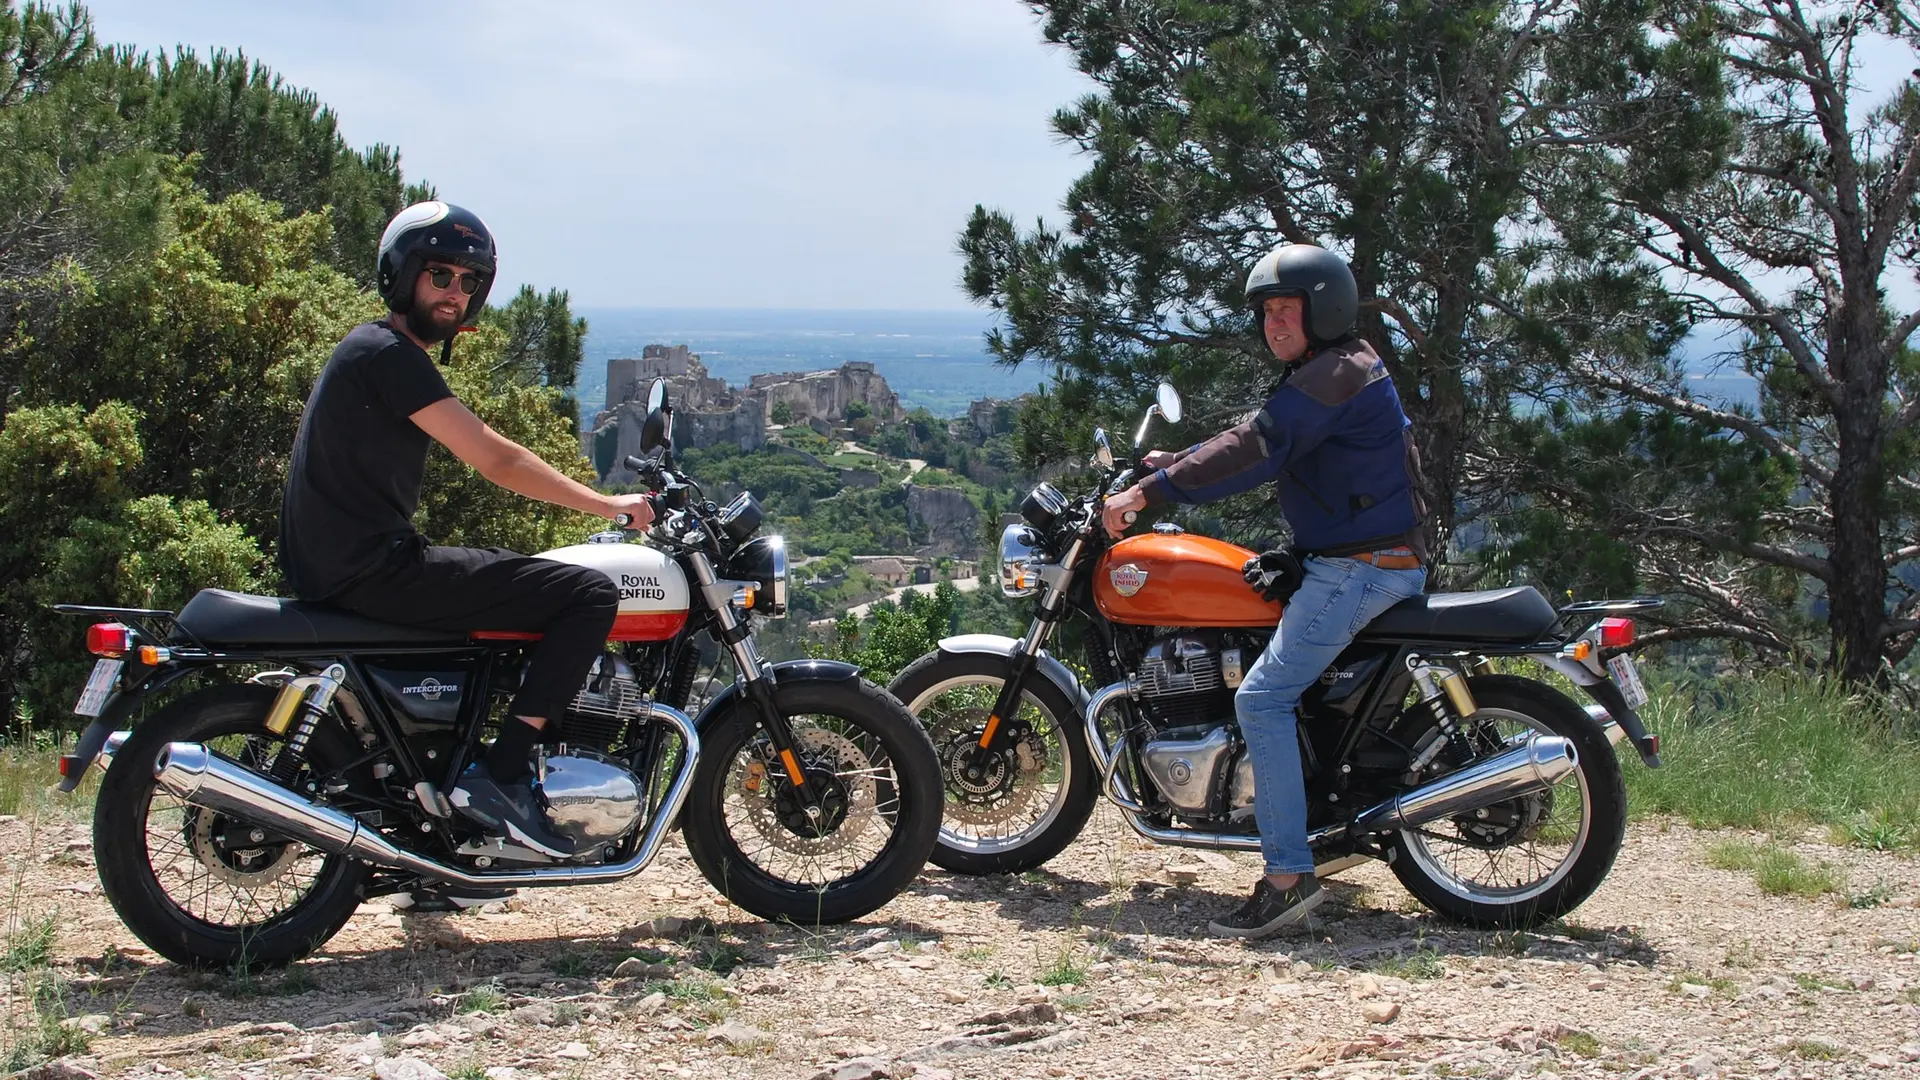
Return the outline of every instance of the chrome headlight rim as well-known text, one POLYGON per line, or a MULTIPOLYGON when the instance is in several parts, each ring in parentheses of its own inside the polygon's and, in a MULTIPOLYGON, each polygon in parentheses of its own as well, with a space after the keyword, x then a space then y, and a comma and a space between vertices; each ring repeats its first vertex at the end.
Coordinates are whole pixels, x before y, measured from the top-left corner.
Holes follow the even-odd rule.
POLYGON ((1009 524, 1003 531, 1000 548, 1001 591, 1007 598, 1021 598, 1036 595, 1041 589, 1038 568, 1047 562, 1045 554, 1038 549, 1039 537, 1029 525, 1009 524))

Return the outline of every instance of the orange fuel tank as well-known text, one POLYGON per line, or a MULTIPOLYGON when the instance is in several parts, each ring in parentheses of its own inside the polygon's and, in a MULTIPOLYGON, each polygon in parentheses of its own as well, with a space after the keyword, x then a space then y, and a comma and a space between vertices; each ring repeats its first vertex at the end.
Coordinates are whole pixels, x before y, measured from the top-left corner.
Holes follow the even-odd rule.
POLYGON ((1217 539, 1189 534, 1146 534, 1123 539, 1107 551, 1096 569, 1093 585, 1095 603, 1103 615, 1114 623, 1163 626, 1274 627, 1280 619, 1282 605, 1261 599, 1242 578, 1242 565, 1257 553, 1217 539))

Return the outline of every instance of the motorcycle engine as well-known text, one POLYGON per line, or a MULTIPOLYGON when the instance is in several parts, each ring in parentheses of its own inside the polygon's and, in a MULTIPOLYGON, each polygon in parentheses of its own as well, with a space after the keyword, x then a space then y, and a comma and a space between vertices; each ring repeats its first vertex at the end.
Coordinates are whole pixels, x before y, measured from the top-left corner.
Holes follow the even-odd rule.
POLYGON ((630 665, 620 656, 606 653, 595 661, 586 680, 563 714, 560 731, 568 743, 606 749, 616 745, 631 721, 639 717, 650 704, 630 665))
POLYGON ((640 781, 624 765, 596 751, 562 747, 560 753, 545 758, 544 778, 536 785, 547 805, 547 817, 556 831, 572 839, 580 851, 622 838, 639 823, 643 809, 640 781))
POLYGON ((1218 632, 1185 632, 1159 637, 1148 646, 1138 666, 1139 695, 1156 723, 1156 733, 1140 748, 1141 760, 1151 780, 1176 813, 1186 817, 1216 818, 1252 802, 1251 772, 1241 740, 1231 731, 1233 693, 1262 646, 1249 636, 1218 632))
POLYGON ((1216 723, 1233 717, 1232 691, 1240 685, 1244 671, 1259 654, 1221 632, 1184 632, 1157 638, 1147 647, 1137 669, 1141 697, 1160 726, 1177 727, 1216 723))

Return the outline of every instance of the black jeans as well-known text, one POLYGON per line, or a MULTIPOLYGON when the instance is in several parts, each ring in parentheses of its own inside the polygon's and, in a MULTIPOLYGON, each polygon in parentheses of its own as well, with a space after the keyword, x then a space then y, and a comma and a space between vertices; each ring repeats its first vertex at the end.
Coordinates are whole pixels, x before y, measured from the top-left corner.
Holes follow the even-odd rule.
POLYGON ((538 632, 543 636, 531 645, 523 681, 512 705, 511 715, 557 720, 582 685, 594 660, 603 652, 616 615, 619 592, 610 579, 598 570, 496 549, 431 547, 416 543, 400 545, 385 566, 328 602, 370 618, 403 625, 458 631, 538 632))

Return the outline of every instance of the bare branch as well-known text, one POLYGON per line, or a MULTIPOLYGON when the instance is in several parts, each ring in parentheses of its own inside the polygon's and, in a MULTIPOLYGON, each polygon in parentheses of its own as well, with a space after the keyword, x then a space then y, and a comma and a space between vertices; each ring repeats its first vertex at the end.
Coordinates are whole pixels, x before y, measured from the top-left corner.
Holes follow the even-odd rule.
POLYGON ((1395 301, 1384 298, 1375 298, 1363 302, 1361 307, 1375 309, 1393 318, 1417 349, 1424 351, 1426 347, 1427 335, 1404 306, 1395 301))
MULTIPOLYGON (((1915 332, 1920 330, 1920 308, 1906 315, 1882 343, 1881 350, 1883 354, 1891 355, 1898 351, 1915 332)), ((1912 160, 1920 160, 1920 152, 1917 152, 1912 160)))

